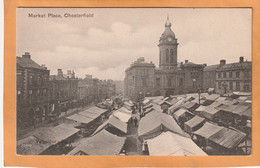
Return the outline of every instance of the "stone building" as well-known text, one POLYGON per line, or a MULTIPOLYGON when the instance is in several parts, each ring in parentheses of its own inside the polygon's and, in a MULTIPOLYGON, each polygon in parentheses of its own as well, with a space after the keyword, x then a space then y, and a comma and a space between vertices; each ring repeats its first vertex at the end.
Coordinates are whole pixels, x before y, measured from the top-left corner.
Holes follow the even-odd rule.
POLYGON ((65 111, 76 103, 78 99, 78 80, 75 76, 75 75, 74 71, 69 70, 68 69, 67 74, 63 74, 63 73, 62 69, 58 69, 58 71, 57 75, 51 75, 50 78, 50 102, 52 107, 54 106, 54 110, 53 107, 52 110, 53 112, 58 105, 59 107, 59 109, 63 111, 65 111))
POLYGON ((126 69, 125 74, 124 87, 125 95, 129 97, 135 101, 145 96, 157 96, 161 95, 165 96, 188 93, 196 92, 203 87, 203 69, 206 65, 192 63, 185 59, 185 63, 177 63, 177 51, 178 43, 174 33, 171 28, 171 24, 168 17, 165 26, 165 30, 162 34, 159 40, 159 66, 157 69, 154 64, 145 62, 144 58, 140 58, 136 61, 131 64, 129 68, 126 69))
POLYGON ((225 60, 223 60, 223 65, 219 67, 216 71, 216 92, 222 94, 228 93, 236 91, 247 92, 251 92, 252 90, 252 62, 250 61, 244 61, 244 57, 240 57, 238 62, 234 63, 226 64, 225 60))
POLYGON ((78 92, 79 100, 83 101, 82 102, 82 103, 87 104, 91 103, 94 99, 94 91, 93 80, 92 75, 86 75, 84 79, 79 79, 78 84, 78 92))
POLYGON ((50 71, 43 65, 41 66, 32 60, 30 53, 27 52, 21 57, 16 58, 17 63, 16 72, 16 88, 17 92, 16 96, 17 100, 17 128, 21 128, 33 126, 37 122, 39 122, 45 119, 49 112, 49 75, 50 71))

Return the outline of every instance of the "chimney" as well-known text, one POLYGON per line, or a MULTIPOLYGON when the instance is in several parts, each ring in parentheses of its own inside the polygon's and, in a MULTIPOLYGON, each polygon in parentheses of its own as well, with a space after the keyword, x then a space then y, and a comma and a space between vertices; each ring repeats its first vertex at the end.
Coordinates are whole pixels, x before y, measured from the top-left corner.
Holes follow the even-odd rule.
POLYGON ((62 69, 58 69, 58 76, 63 76, 63 74, 62 69))
POLYGON ((226 60, 220 60, 220 66, 222 66, 226 64, 226 60))
POLYGON ((44 67, 42 68, 47 69, 47 68, 44 63, 43 65, 42 63, 41 67, 44 67))
POLYGON ((239 59, 239 62, 242 63, 244 62, 244 57, 242 55, 239 59))
POLYGON ((202 65, 205 67, 208 65, 206 63, 202 65))
POLYGON ((188 60, 185 60, 185 64, 189 63, 188 62, 188 60))
POLYGON ((141 57, 137 59, 137 62, 144 62, 145 61, 144 57, 141 57))
POLYGON ((30 59, 31 57, 30 53, 29 52, 25 52, 25 54, 21 56, 23 57, 21 58, 25 58, 30 59))

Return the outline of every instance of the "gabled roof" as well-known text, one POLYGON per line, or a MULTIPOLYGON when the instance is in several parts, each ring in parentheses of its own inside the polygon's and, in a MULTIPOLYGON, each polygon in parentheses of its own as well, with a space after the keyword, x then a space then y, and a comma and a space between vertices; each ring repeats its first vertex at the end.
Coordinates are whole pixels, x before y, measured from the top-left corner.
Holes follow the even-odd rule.
POLYGON ((157 156, 173 155, 178 156, 183 156, 192 155, 203 156, 207 155, 204 151, 197 146, 190 138, 184 137, 170 132, 166 132, 152 139, 148 140, 147 141, 149 152, 150 155, 157 156))
POLYGON ((111 126, 116 128, 126 134, 127 132, 127 124, 119 119, 113 115, 111 115, 108 120, 98 127, 93 134, 94 135, 101 131, 102 130, 108 127, 112 127, 111 126))
POLYGON ((194 132, 195 135, 198 135, 205 138, 205 139, 209 139, 210 137, 218 132, 224 128, 225 127, 219 127, 221 126, 214 125, 210 123, 206 122, 200 129, 194 132))
POLYGON ((138 130, 138 136, 142 136, 150 133, 159 128, 161 129, 161 126, 163 126, 170 130, 170 131, 178 134, 183 135, 183 131, 172 117, 172 116, 163 113, 159 113, 152 111, 146 115, 140 120, 138 130))
POLYGON ((112 114, 123 122, 127 123, 131 117, 133 115, 130 113, 125 113, 120 111, 116 111, 112 114))
POLYGON ((22 67, 25 68, 32 68, 36 69, 47 70, 46 67, 43 67, 38 64, 31 59, 27 58, 20 57, 16 57, 17 64, 22 67))
POLYGON ((196 115, 196 116, 189 120, 184 123, 184 125, 186 125, 190 127, 191 128, 195 127, 201 123, 205 121, 205 118, 200 117, 196 115))
POLYGON ((53 127, 47 127, 39 129, 34 135, 37 138, 43 141, 48 142, 52 144, 55 144, 59 142, 68 138, 78 132, 79 132, 79 129, 77 129, 70 125, 66 124, 60 124, 60 125, 53 127))
POLYGON ((79 152, 83 152, 87 154, 88 155, 115 155, 119 154, 125 142, 126 138, 124 137, 119 137, 108 132, 109 131, 103 130, 102 131, 95 135, 91 137, 85 138, 80 141, 79 145, 75 147, 72 151, 71 151, 66 155, 75 155, 79 152))

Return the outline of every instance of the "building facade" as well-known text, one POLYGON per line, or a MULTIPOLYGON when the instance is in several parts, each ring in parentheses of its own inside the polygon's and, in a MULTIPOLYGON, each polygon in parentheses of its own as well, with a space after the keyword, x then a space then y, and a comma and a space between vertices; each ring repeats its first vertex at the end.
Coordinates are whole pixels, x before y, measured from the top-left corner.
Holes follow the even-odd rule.
POLYGON ((244 61, 244 57, 240 57, 238 62, 234 63, 227 64, 225 63, 216 70, 216 92, 222 94, 230 93, 236 91, 247 92, 251 92, 252 90, 252 62, 250 61, 244 61))
POLYGON ((125 95, 135 101, 145 96, 157 96, 161 95, 165 96, 188 93, 196 92, 203 87, 203 69, 206 65, 192 63, 185 59, 185 63, 177 63, 177 51, 178 43, 174 33, 171 28, 171 24, 168 17, 165 26, 165 30, 160 37, 158 46, 159 48, 159 66, 157 69, 152 62, 148 63, 144 61, 144 58, 140 58, 136 61, 131 64, 129 68, 126 69, 125 74, 124 87, 125 95))
POLYGON ((58 107, 60 111, 65 111, 76 103, 78 99, 78 80, 75 76, 75 74, 73 71, 69 70, 68 69, 67 74, 63 74, 63 73, 62 69, 58 69, 58 71, 57 75, 51 75, 50 78, 50 102, 52 107, 52 111, 55 111, 58 107))
POLYGON ((49 105, 49 75, 50 71, 43 65, 41 66, 32 60, 30 53, 26 52, 22 57, 16 57, 17 63, 16 81, 17 99, 17 128, 32 127, 36 122, 40 122, 45 119, 48 114, 50 110, 49 105))

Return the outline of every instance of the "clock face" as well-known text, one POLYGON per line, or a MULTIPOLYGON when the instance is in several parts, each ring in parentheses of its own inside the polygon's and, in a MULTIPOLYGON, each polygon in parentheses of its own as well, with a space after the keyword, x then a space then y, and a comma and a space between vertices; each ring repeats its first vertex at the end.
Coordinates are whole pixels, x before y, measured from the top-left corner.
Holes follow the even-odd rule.
POLYGON ((168 41, 172 41, 172 38, 170 37, 169 36, 168 41))

